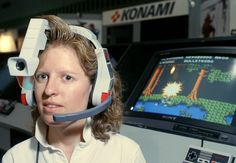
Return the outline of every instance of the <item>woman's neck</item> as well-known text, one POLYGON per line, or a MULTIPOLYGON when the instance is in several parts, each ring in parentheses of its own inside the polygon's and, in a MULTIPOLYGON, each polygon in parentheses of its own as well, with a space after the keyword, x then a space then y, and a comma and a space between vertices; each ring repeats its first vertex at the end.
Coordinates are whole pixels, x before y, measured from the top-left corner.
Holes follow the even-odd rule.
POLYGON ((83 129, 85 125, 85 120, 79 120, 81 121, 74 122, 62 127, 59 127, 49 126, 47 134, 47 139, 48 143, 62 150, 65 154, 68 160, 70 160, 72 154, 74 149, 75 145, 82 141, 84 141, 83 136, 83 129))

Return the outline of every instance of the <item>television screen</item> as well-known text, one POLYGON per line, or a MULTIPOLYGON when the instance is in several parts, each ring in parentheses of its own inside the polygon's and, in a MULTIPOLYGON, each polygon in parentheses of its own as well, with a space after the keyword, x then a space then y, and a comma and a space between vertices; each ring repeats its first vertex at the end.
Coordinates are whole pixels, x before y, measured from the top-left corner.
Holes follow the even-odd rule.
MULTIPOLYGON (((137 83, 137 82, 140 78, 150 60, 153 56, 156 51, 160 51, 177 48, 192 47, 215 46, 213 47, 222 46, 235 46, 236 44, 236 38, 234 37, 223 37, 219 38, 214 38, 204 39, 200 38, 192 39, 184 39, 172 40, 149 42, 137 42, 130 44, 123 54, 119 59, 117 64, 115 68, 119 73, 120 76, 122 80, 123 88, 124 88, 122 93, 123 97, 122 101, 126 103, 131 94, 134 89, 134 87, 137 83)), ((108 45, 108 50, 111 55, 112 55, 112 48, 111 51, 108 45)))
POLYGON ((142 126, 181 134, 224 143, 229 144, 234 144, 236 140, 236 100, 235 96, 236 84, 236 48, 230 47, 197 47, 193 48, 175 49, 156 53, 150 62, 145 72, 136 86, 127 104, 127 109, 125 115, 133 118, 126 118, 126 123, 136 124, 142 126))

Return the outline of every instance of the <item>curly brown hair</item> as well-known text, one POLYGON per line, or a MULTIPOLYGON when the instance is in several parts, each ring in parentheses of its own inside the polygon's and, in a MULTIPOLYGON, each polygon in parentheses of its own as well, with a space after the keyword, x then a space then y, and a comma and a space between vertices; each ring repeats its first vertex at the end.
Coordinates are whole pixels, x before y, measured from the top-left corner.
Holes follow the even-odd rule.
MULTIPOLYGON (((50 28, 46 33, 48 40, 45 50, 49 47, 47 46, 60 45, 67 46, 73 48, 76 52, 81 66, 85 73, 90 79, 91 83, 95 82, 97 71, 97 58, 94 47, 89 40, 78 34, 72 32, 68 24, 63 20, 57 16, 52 15, 39 16, 42 18, 48 20, 50 28)), ((95 138, 100 140, 104 142, 108 141, 110 137, 110 133, 118 133, 122 122, 122 118, 123 104, 121 100, 122 92, 121 94, 122 88, 121 81, 119 76, 117 72, 113 69, 114 82, 112 90, 112 104, 104 111, 92 117, 93 121, 92 126, 92 131, 95 138)), ((35 124, 38 117, 39 117, 39 113, 37 107, 35 107, 32 112, 32 116, 35 124)), ((92 102, 89 102, 88 106, 92 106, 92 102)))

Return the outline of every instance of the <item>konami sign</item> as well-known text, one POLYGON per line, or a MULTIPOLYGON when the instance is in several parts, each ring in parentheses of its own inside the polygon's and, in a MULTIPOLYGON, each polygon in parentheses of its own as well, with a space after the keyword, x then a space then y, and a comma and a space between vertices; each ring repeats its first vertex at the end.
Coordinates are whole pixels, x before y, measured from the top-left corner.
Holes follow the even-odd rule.
POLYGON ((185 15, 188 15, 188 0, 175 0, 169 1, 171 0, 166 0, 164 1, 140 5, 130 7, 113 10, 103 12, 103 25, 113 25, 118 24, 127 23, 146 20, 163 18, 170 17, 185 15))

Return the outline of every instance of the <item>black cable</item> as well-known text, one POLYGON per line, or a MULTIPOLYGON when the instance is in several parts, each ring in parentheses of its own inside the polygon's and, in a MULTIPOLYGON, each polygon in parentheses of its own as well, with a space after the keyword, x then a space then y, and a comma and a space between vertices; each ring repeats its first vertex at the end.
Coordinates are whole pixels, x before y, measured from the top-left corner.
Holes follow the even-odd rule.
POLYGON ((234 163, 235 159, 235 157, 232 157, 232 159, 231 163, 234 163))
POLYGON ((204 139, 201 139, 201 147, 205 146, 204 145, 204 139))
POLYGON ((40 145, 38 141, 37 144, 37 148, 36 159, 36 163, 38 163, 39 159, 39 155, 40 145))

